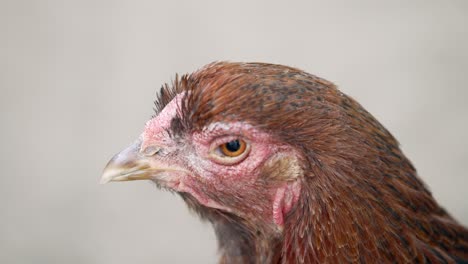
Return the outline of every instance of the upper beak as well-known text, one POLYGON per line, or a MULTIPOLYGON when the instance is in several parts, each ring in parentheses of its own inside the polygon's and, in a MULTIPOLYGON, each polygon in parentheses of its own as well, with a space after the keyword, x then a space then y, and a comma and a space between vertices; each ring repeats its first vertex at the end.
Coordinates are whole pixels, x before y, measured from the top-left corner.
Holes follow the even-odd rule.
POLYGON ((140 141, 136 142, 117 154, 110 160, 104 169, 101 179, 100 183, 104 184, 111 181, 120 181, 141 180, 150 179, 153 173, 159 169, 155 168, 151 168, 150 163, 147 156, 140 153, 140 141))

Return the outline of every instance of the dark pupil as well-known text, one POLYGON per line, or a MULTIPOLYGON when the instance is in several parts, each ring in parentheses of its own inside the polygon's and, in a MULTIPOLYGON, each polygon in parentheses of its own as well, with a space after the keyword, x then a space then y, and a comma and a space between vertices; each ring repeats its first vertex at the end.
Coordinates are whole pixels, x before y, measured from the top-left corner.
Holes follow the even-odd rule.
POLYGON ((226 144, 226 149, 231 152, 235 152, 239 150, 240 148, 240 144, 239 140, 234 140, 232 141, 231 141, 227 143, 226 144))

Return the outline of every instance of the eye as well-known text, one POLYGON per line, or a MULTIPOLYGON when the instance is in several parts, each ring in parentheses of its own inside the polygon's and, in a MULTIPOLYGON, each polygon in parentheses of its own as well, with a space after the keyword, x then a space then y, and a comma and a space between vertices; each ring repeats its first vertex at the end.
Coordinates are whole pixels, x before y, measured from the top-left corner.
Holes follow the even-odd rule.
POLYGON ((222 154, 223 154, 229 157, 236 157, 244 153, 247 147, 247 143, 246 142, 242 140, 236 139, 223 144, 219 147, 222 154))
POLYGON ((231 138, 227 140, 217 140, 213 146, 210 152, 210 157, 216 162, 225 165, 232 165, 236 164, 240 162, 246 158, 250 150, 250 145, 247 141, 237 138, 231 138))

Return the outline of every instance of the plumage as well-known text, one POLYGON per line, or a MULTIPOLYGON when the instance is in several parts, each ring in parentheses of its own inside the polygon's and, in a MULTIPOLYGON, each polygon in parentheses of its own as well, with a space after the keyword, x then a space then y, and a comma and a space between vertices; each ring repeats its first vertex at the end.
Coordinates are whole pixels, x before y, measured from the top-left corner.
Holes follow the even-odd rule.
POLYGON ((147 124, 144 131, 135 144, 114 157, 106 167, 102 181, 148 179, 162 187, 179 193, 190 209, 212 223, 218 238, 221 263, 468 263, 468 231, 439 206, 417 174, 414 167, 401 151, 397 140, 370 114, 357 102, 341 92, 330 82, 294 68, 274 64, 217 62, 208 65, 191 74, 176 78, 173 83, 162 87, 155 103, 155 115, 147 124), (235 147, 245 143, 248 149, 239 156, 229 157, 220 152, 219 146, 230 142, 235 147))

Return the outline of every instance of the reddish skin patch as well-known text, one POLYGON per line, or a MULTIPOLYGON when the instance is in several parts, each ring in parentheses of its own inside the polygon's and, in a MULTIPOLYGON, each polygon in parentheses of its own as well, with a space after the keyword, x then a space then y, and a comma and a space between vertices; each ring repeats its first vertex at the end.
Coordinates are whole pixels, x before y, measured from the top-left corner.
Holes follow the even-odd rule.
POLYGON ((300 194, 301 188, 300 184, 296 181, 286 185, 277 189, 276 193, 274 197, 273 208, 273 219, 275 224, 280 227, 284 227, 284 220, 285 216, 289 213, 292 208, 297 202, 299 198, 300 194))
POLYGON ((272 140, 268 135, 257 130, 248 124, 240 122, 227 124, 223 123, 216 123, 212 124, 206 129, 201 132, 195 133, 191 137, 195 147, 197 155, 200 157, 209 158, 211 151, 220 145, 238 138, 242 138, 248 142, 251 146, 250 152, 246 158, 247 162, 241 161, 235 165, 229 166, 217 162, 213 162, 208 166, 203 167, 205 174, 200 176, 209 178, 222 177, 228 178, 234 180, 256 180, 250 173, 259 167, 265 159, 274 153, 277 148, 272 144, 272 140))
POLYGON ((155 117, 151 119, 146 123, 144 131, 142 135, 143 143, 142 141, 141 150, 143 150, 150 146, 165 146, 163 147, 173 146, 173 142, 166 131, 170 129, 171 121, 179 112, 180 106, 182 100, 186 93, 180 93, 155 117))
MULTIPOLYGON (((184 94, 178 94, 157 116, 147 122, 142 138, 141 151, 149 147, 157 147, 162 149, 166 156, 174 152, 178 153, 167 160, 171 163, 166 165, 170 167, 181 168, 191 173, 177 173, 164 179, 171 179, 162 184, 178 192, 190 193, 200 204, 212 208, 220 209, 229 212, 236 212, 236 208, 227 207, 213 200, 203 190, 203 185, 213 186, 216 190, 228 192, 235 188, 238 195, 247 194, 258 179, 259 175, 259 169, 271 156, 287 148, 278 144, 267 134, 246 123, 241 122, 223 123, 213 123, 201 131, 188 135, 180 142, 175 142, 167 132, 170 128, 172 119, 177 116, 184 94), (250 146, 248 154, 241 160, 232 164, 228 162, 223 162, 213 157, 218 147, 225 143, 239 138, 245 140, 250 146)), ((301 186, 296 181, 289 184, 284 184, 270 191, 271 195, 270 214, 266 213, 263 218, 268 218, 281 229, 284 224, 284 217, 298 200, 301 186)), ((149 157, 156 159, 159 164, 164 163, 164 157, 149 157)), ((161 178, 154 179, 161 183, 161 178)))

